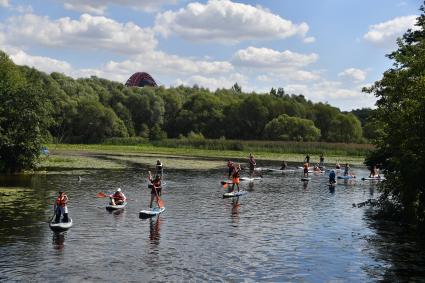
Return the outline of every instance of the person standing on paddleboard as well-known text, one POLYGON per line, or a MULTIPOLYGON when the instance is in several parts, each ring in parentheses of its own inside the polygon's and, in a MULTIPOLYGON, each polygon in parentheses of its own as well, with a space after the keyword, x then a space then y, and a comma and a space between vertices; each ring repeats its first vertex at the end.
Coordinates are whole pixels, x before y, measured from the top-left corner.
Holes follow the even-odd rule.
POLYGON ((319 167, 323 167, 324 165, 324 157, 322 153, 319 158, 319 167))
POLYGON ((332 185, 336 183, 336 175, 334 170, 331 170, 330 174, 329 175, 329 185, 332 185))
POLYGON ((230 179, 235 168, 235 166, 233 162, 229 160, 228 160, 227 164, 228 170, 228 179, 230 179))
POLYGON ((303 168, 304 166, 303 171, 304 176, 303 174, 303 176, 306 178, 308 178, 308 172, 309 174, 308 170, 309 171, 308 167, 308 163, 306 163, 308 162, 304 163, 303 168))
POLYGON ((60 191, 55 203, 55 223, 59 223, 60 221, 61 215, 63 215, 63 217, 62 221, 66 223, 69 221, 68 214, 68 207, 67 209, 68 198, 65 192, 60 191))
POLYGON ((253 155, 251 154, 253 153, 250 153, 248 162, 249 164, 249 173, 252 178, 254 176, 254 172, 256 164, 256 162, 253 155))
POLYGON ((150 171, 148 171, 149 175, 148 178, 150 185, 149 183, 148 188, 151 188, 151 196, 150 203, 149 207, 152 208, 152 207, 153 202, 156 198, 158 203, 158 197, 161 196, 162 189, 161 178, 159 175, 156 175, 155 179, 153 179, 150 171))
POLYGON ((123 205, 126 200, 126 198, 124 194, 122 193, 121 188, 118 188, 114 194, 110 196, 110 204, 114 205, 123 205))
POLYGON ((232 173, 232 187, 231 192, 235 192, 234 191, 235 184, 236 185, 238 189, 238 193, 240 190, 239 186, 240 180, 239 181, 240 175, 240 173, 241 167, 239 163, 238 165, 234 167, 234 169, 232 173))
POLYGON ((344 172, 344 176, 348 176, 349 174, 349 172, 350 168, 348 163, 345 164, 344 172))
POLYGON ((163 173, 163 166, 162 162, 158 159, 156 165, 156 175, 161 177, 162 179, 163 173))
POLYGON ((307 168, 309 166, 310 162, 310 156, 307 154, 304 160, 304 163, 307 163, 307 168))
POLYGON ((287 168, 287 162, 286 161, 282 161, 280 170, 286 170, 287 168))

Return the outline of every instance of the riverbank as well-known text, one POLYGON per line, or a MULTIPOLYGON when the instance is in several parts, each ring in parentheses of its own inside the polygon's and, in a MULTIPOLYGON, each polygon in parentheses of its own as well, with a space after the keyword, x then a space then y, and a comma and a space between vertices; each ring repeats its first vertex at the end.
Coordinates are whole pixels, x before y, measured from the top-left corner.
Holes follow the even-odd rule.
MULTIPOLYGON (((52 144, 48 146, 50 152, 49 156, 42 158, 38 166, 38 171, 72 170, 146 168, 152 167, 159 158, 167 169, 182 169, 189 170, 193 169, 202 170, 221 168, 225 167, 227 159, 230 159, 236 162, 240 162, 242 166, 246 165, 248 155, 250 151, 222 150, 216 150, 160 147, 146 144, 138 145, 81 145, 59 144, 52 144)), ((280 162, 284 160, 295 165, 301 165, 305 155, 293 153, 253 152, 259 166, 265 164, 279 166, 280 162)), ((336 162, 359 166, 363 164, 364 158, 356 156, 332 155, 328 156, 325 155, 325 163, 332 167, 336 162)), ((318 162, 319 156, 311 155, 311 162, 318 162)))

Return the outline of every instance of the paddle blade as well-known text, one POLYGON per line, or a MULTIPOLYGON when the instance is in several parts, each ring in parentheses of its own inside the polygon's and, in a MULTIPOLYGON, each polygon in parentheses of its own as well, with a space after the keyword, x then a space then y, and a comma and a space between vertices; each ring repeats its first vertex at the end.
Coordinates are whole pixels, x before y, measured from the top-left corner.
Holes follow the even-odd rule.
POLYGON ((159 208, 163 208, 165 205, 162 199, 158 198, 157 201, 158 206, 159 208))
POLYGON ((101 198, 109 197, 109 196, 102 192, 99 192, 96 196, 96 197, 101 198))

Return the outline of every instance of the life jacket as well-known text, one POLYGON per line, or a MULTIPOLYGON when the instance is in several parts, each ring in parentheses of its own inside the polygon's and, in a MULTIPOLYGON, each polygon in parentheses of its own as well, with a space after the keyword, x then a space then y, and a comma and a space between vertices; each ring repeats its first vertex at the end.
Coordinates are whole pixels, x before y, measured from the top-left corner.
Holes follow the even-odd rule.
POLYGON ((56 205, 59 206, 65 207, 68 199, 66 195, 65 194, 61 194, 63 195, 58 196, 56 200, 56 205))
POLYGON ((155 180, 154 179, 152 183, 155 187, 159 188, 157 187, 161 187, 161 180, 160 179, 156 179, 155 180))
POLYGON ((120 192, 115 192, 113 196, 114 199, 117 200, 124 200, 124 197, 122 193, 120 192))

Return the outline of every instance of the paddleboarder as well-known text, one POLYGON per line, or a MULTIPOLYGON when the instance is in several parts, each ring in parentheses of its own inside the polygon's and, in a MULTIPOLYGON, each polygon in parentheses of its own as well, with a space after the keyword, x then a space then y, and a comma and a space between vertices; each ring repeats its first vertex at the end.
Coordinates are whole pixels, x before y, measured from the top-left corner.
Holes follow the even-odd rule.
POLYGON ((240 173, 241 167, 239 163, 234 169, 232 173, 232 187, 231 192, 235 191, 234 190, 235 185, 236 185, 238 189, 238 193, 240 190, 239 186, 240 180, 239 181, 240 175, 240 173))
POLYGON ((254 176, 254 172, 256 164, 256 162, 253 155, 251 154, 253 153, 250 153, 248 162, 249 164, 249 173, 252 178, 254 176))
POLYGON ((282 161, 280 170, 286 170, 287 168, 287 162, 286 161, 282 161))
POLYGON ((65 193, 65 192, 60 191, 55 203, 55 223, 59 223, 60 221, 61 215, 63 215, 62 222, 66 222, 65 223, 69 221, 68 215, 68 211, 67 204, 69 199, 65 193))
POLYGON ((121 188, 118 188, 114 194, 110 196, 110 204, 115 206, 116 205, 122 205, 126 201, 126 197, 125 196, 121 190, 121 188))
POLYGON ((161 176, 158 175, 153 179, 150 171, 148 171, 149 175, 148 177, 149 183, 148 188, 151 188, 151 196, 150 203, 149 207, 152 208, 153 200, 154 202, 155 198, 158 203, 158 197, 161 196, 162 186, 161 180, 161 176))
POLYGON ((336 183, 336 175, 335 170, 331 170, 331 171, 329 175, 329 185, 332 185, 336 183))
POLYGON ((235 167, 234 163, 230 160, 227 161, 228 173, 228 179, 230 179, 232 175, 232 173, 235 167))

